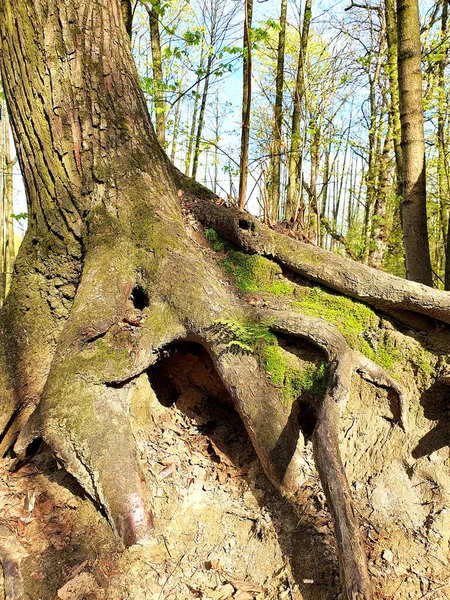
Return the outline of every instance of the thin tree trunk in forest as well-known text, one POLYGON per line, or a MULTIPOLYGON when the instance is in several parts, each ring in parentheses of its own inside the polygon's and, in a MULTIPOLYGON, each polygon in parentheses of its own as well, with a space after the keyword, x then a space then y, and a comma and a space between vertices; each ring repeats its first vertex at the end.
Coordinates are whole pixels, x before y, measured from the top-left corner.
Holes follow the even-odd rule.
POLYGON ((166 139, 165 110, 165 103, 163 93, 163 76, 162 59, 160 35, 159 24, 159 16, 161 9, 160 0, 151 0, 151 5, 145 4, 149 19, 149 26, 152 55, 153 94, 155 113, 156 135, 162 147, 165 148, 166 139))
POLYGON ((10 286, 15 258, 15 247, 13 217, 13 168, 16 160, 11 158, 9 131, 9 119, 5 100, 2 100, 0 106, 0 122, 1 152, 0 156, 1 174, 0 197, 0 306, 2 305, 8 293, 10 286))
POLYGON ((390 118, 382 153, 379 159, 378 178, 375 193, 375 200, 371 228, 371 247, 369 251, 369 257, 368 264, 372 267, 380 269, 383 264, 384 255, 388 245, 386 217, 387 200, 389 191, 389 158, 392 151, 393 139, 393 124, 390 118))
POLYGON ((214 149, 214 156, 213 160, 214 168, 214 174, 212 182, 212 190, 217 194, 218 183, 219 161, 219 152, 220 130, 220 125, 221 119, 220 110, 219 95, 217 92, 216 96, 215 119, 214 140, 215 144, 214 149))
POLYGON ((373 76, 369 73, 369 90, 370 120, 368 137, 369 141, 369 146, 368 167, 366 175, 366 196, 364 226, 364 241, 362 258, 365 264, 367 264, 369 255, 370 247, 371 225, 375 201, 376 188, 379 166, 380 141, 381 129, 381 116, 378 114, 379 110, 376 93, 379 86, 383 56, 381 49, 383 44, 385 32, 385 23, 383 19, 380 34, 380 52, 377 53, 375 68, 373 76))
POLYGON ((393 138, 395 155, 396 171, 396 193, 400 197, 402 193, 403 161, 402 159, 401 136, 400 106, 398 78, 398 51, 397 28, 395 5, 395 0, 385 0, 385 15, 386 29, 387 51, 387 66, 386 68, 390 84, 389 89, 391 101, 389 110, 393 124, 393 138))
POLYGON ((176 104, 174 119, 173 132, 171 148, 171 161, 174 162, 176 157, 179 128, 180 124, 181 106, 182 101, 180 98, 176 104))
POLYGON ((0 104, 0 306, 2 306, 6 296, 6 271, 5 266, 6 252, 6 238, 5 219, 6 215, 5 196, 5 184, 6 162, 6 122, 6 103, 3 99, 0 104))
POLYGON ((420 26, 418 4, 418 0, 398 0, 397 9, 399 93, 400 99, 403 169, 402 222, 404 241, 407 278, 432 286, 432 275, 428 235, 426 200, 426 173, 423 114, 421 61, 420 26))
POLYGON ((442 1, 441 28, 441 39, 444 46, 441 52, 441 56, 438 67, 438 108, 437 131, 438 153, 438 184, 442 235, 445 251, 445 267, 444 288, 450 290, 450 243, 448 234, 450 229, 449 206, 450 208, 450 180, 449 165, 447 159, 447 139, 446 132, 447 100, 445 74, 448 59, 449 43, 447 39, 448 31, 448 2, 442 1))
POLYGON ((280 27, 277 51, 277 62, 275 86, 274 122, 271 167, 270 171, 271 175, 269 193, 269 197, 270 209, 269 218, 274 221, 278 220, 280 205, 280 189, 282 138, 283 110, 284 67, 285 53, 287 0, 281 0, 280 27))
POLYGON ((192 171, 191 176, 195 179, 197 175, 199 157, 200 153, 200 148, 204 123, 206 104, 208 94, 211 69, 213 60, 213 56, 210 54, 207 61, 206 70, 207 75, 204 81, 204 85, 203 89, 199 115, 197 126, 197 132, 195 138, 192 171))
POLYGON ((240 156, 240 169, 239 190, 238 205, 240 210, 244 209, 246 203, 247 191, 248 165, 249 142, 251 109, 251 102, 252 62, 252 55, 250 33, 251 29, 253 6, 253 0, 244 0, 244 8, 245 12, 244 21, 243 50, 243 90, 242 113, 241 145, 240 156))
POLYGON ((312 14, 312 0, 306 0, 305 5, 301 38, 300 44, 293 106, 291 132, 290 148, 288 162, 288 179, 286 203, 286 218, 289 222, 294 216, 294 212, 296 203, 296 195, 298 191, 299 172, 301 171, 300 156, 301 143, 300 122, 301 107, 304 94, 304 79, 305 77, 304 68, 308 45, 309 34, 309 30, 312 14))
POLYGON ((6 109, 5 112, 6 117, 5 122, 5 159, 4 164, 5 168, 3 190, 4 199, 3 204, 5 208, 5 217, 4 221, 5 231, 5 239, 4 262, 3 269, 5 273, 5 297, 8 293, 10 288, 15 257, 15 247, 13 217, 13 169, 16 159, 11 158, 9 131, 9 119, 6 109))
MULTIPOLYGON (((200 78, 199 78, 194 94, 194 103, 192 112, 192 116, 191 125, 188 138, 188 142, 185 160, 185 174, 188 175, 190 174, 192 154, 194 144, 195 134, 195 130, 197 125, 197 121, 198 105, 200 97, 200 90, 201 82, 200 78)), ((202 42, 200 56, 199 71, 202 72, 203 71, 204 49, 204 41, 202 38, 202 42)))

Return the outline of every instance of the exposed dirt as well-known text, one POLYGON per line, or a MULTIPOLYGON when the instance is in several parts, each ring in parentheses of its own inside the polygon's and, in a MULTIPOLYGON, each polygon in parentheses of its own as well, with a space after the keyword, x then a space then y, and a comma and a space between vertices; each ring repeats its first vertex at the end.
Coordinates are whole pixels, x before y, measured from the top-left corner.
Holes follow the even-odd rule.
MULTIPOLYGON (((339 598, 339 580, 331 522, 313 463, 309 442, 304 457, 304 483, 294 508, 282 499, 265 477, 247 435, 205 351, 195 344, 185 344, 163 359, 149 374, 160 400, 152 392, 147 374, 130 383, 132 416, 142 461, 146 464, 149 483, 154 492, 156 532, 152 539, 122 552, 117 545, 105 520, 71 477, 58 467, 45 447, 27 463, 11 474, 12 459, 2 461, 0 476, 0 513, 4 545, 16 541, 27 600, 151 600, 194 598, 218 600, 239 599, 333 600, 339 598), (151 440, 147 431, 150 424, 153 430, 151 440)), ((374 386, 361 382, 343 418, 342 437, 349 475, 354 491, 378 598, 417 599, 450 598, 450 569, 447 565, 450 534, 448 429, 442 420, 430 428, 430 419, 442 414, 442 406, 448 403, 449 390, 437 385, 419 399, 412 399, 413 435, 407 437, 392 421, 390 398, 384 390, 378 391, 374 400, 374 386)))

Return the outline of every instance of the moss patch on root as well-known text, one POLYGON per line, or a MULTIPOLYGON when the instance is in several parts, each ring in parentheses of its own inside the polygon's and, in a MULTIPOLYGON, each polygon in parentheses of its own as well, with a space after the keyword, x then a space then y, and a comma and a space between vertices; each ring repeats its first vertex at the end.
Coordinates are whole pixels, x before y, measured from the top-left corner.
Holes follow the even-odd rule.
POLYGON ((325 290, 318 286, 311 288, 303 288, 296 286, 294 305, 296 309, 309 316, 322 318, 336 326, 351 347, 361 352, 366 356, 384 368, 395 378, 399 379, 406 371, 412 368, 416 375, 421 374, 421 383, 425 387, 430 384, 436 361, 436 357, 425 349, 415 340, 408 339, 408 343, 401 341, 387 321, 383 324, 383 320, 368 306, 351 298, 325 290))
POLYGON ((319 399, 324 396, 327 388, 328 378, 328 363, 322 360, 319 364, 307 363, 304 368, 300 368, 296 365, 297 361, 290 360, 289 354, 277 344, 271 344, 264 347, 262 353, 261 362, 273 385, 281 389, 284 398, 289 405, 304 394, 309 394, 319 399))
POLYGON ((255 355, 259 363, 264 369, 273 385, 281 390, 283 397, 289 405, 303 394, 307 393, 318 398, 322 398, 326 392, 328 377, 328 364, 325 360, 317 364, 307 362, 303 368, 299 367, 299 361, 288 352, 279 346, 277 337, 270 330, 270 321, 265 322, 221 320, 216 322, 215 327, 216 334, 230 351, 237 353, 242 352, 251 353, 255 355))
MULTIPOLYGON (((409 338, 406 342, 402 336, 398 336, 388 321, 384 321, 371 307, 349 297, 318 286, 310 287, 294 284, 283 277, 281 266, 274 262, 258 255, 250 255, 240 251, 220 237, 214 229, 207 229, 205 235, 217 255, 216 260, 233 280, 241 293, 263 293, 286 297, 293 309, 312 317, 321 318, 336 326, 351 347, 359 351, 385 369, 396 379, 401 379, 407 371, 418 380, 419 386, 425 388, 430 384, 436 364, 436 357, 425 349, 417 342, 409 338)), ((314 365, 304 371, 297 369, 286 360, 287 353, 278 346, 277 338, 271 333, 273 340, 266 340, 256 350, 251 341, 241 339, 231 343, 236 351, 241 345, 241 350, 258 353, 261 363, 274 385, 283 389, 283 395, 290 401, 306 391, 318 396, 323 393, 318 382, 326 380, 314 365)))
POLYGON ((223 256, 217 258, 218 262, 229 276, 231 276, 235 283, 241 293, 266 292, 276 296, 285 295, 293 295, 295 286, 282 278, 282 268, 276 263, 258 255, 250 255, 236 250, 228 243, 221 239, 215 230, 211 229, 206 229, 205 234, 207 239, 210 243, 214 251, 218 253, 223 253, 223 256))

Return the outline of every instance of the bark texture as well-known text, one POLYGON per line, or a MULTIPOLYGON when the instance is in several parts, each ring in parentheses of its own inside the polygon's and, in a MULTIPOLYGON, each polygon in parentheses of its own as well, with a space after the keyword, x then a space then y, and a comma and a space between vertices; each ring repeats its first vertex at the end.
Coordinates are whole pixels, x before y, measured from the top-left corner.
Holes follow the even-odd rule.
POLYGON ((406 272, 409 279, 432 286, 432 276, 428 236, 426 202, 425 152, 423 120, 420 29, 418 0, 399 0, 397 4, 398 56, 398 83, 400 100, 403 176, 402 221, 406 260, 406 272))
POLYGON ((263 323, 273 334, 305 338, 324 351, 331 364, 329 383, 314 435, 316 460, 335 521, 345 599, 372 598, 365 553, 341 456, 337 431, 340 413, 348 397, 354 372, 382 387, 392 388, 400 400, 400 421, 406 426, 404 390, 382 368, 349 347, 339 331, 324 321, 284 310, 260 310, 225 281, 223 271, 194 238, 198 234, 186 209, 192 207, 200 220, 246 251, 275 259, 289 270, 418 324, 417 315, 450 323, 448 294, 415 283, 404 281, 274 233, 249 215, 216 205, 214 195, 173 168, 156 139, 135 71, 119 0, 33 0, 18 5, 12 0, 4 0, 0 7, 1 66, 21 169, 26 182, 29 207, 29 228, 18 257, 10 295, 0 313, 0 423, 2 452, 12 449, 23 459, 33 440, 43 439, 58 459, 105 512, 113 530, 126 546, 151 536, 153 500, 130 425, 131 384, 160 359, 170 344, 182 341, 197 342, 206 349, 243 422, 268 477, 294 502, 301 482, 300 467, 303 439, 291 406, 284 401, 283 390, 271 381, 258 353, 241 342, 237 353, 222 331, 231 323, 263 323))

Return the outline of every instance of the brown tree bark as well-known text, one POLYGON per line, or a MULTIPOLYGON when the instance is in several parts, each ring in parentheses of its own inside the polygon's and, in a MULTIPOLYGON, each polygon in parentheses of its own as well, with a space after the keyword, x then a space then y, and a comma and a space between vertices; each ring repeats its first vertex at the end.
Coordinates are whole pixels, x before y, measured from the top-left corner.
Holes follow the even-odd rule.
POLYGON ((238 205, 240 210, 244 210, 247 199, 248 156, 249 150, 250 119, 251 111, 252 53, 250 34, 252 20, 253 0, 245 0, 244 34, 243 37, 243 91, 242 114, 241 146, 240 159, 240 168, 239 191, 238 205))
POLYGON ((156 133, 158 140, 163 148, 165 148, 165 103, 163 95, 163 76, 161 46, 159 24, 159 14, 161 10, 160 2, 156 1, 149 5, 145 4, 149 19, 149 26, 151 42, 152 58, 153 86, 155 115, 156 133))
MULTIPOLYGON (((18 257, 10 294, 0 313, 0 406, 1 452, 12 450, 23 458, 34 439, 44 439, 58 459, 103 510, 116 534, 127 546, 152 535, 152 492, 146 481, 130 425, 129 399, 132 382, 156 362, 169 343, 193 340, 205 347, 242 420, 267 475, 280 490, 294 498, 300 484, 300 460, 303 438, 280 389, 271 383, 256 352, 233 353, 217 331, 224 318, 237 322, 246 319, 268 323, 272 333, 305 338, 326 352, 332 364, 330 382, 314 436, 316 461, 335 522, 345 600, 372 598, 371 583, 337 437, 339 412, 350 392, 351 376, 355 371, 379 386, 392 388, 400 401, 401 422, 405 425, 405 399, 402 387, 374 363, 350 348, 337 329, 323 321, 282 309, 259 310, 224 281, 223 270, 198 247, 189 219, 184 221, 180 198, 186 200, 185 209, 194 203, 199 218, 248 251, 272 257, 290 270, 387 311, 417 319, 416 312, 446 323, 450 322, 448 295, 419 284, 401 280, 272 232, 247 214, 215 205, 213 194, 175 169, 156 140, 133 62, 119 0, 36 0, 18 5, 12 0, 4 0, 0 7, 1 71, 9 104, 18 157, 27 188, 29 227, 18 257)), ((14 558, 3 552, 0 560, 15 567, 14 558)))
POLYGON ((302 166, 300 125, 301 107, 303 101, 304 91, 304 65, 307 52, 309 35, 309 29, 312 16, 312 0, 306 0, 304 12, 301 39, 300 43, 293 106, 291 132, 291 139, 288 166, 288 180, 286 204, 286 219, 291 220, 295 216, 296 209, 296 196, 299 192, 298 188, 299 172, 301 172, 302 166))
POLYGON ((275 96, 274 113, 272 155, 270 173, 269 200, 270 207, 269 220, 277 221, 279 217, 280 201, 281 165, 282 139, 283 111, 284 68, 286 36, 286 24, 287 0, 281 0, 280 18, 279 23, 280 28, 278 40, 277 53, 277 62, 275 84, 275 96))
POLYGON ((402 222, 404 239, 407 278, 432 286, 432 274, 429 247, 426 204, 426 173, 423 119, 421 56, 419 11, 417 0, 399 0, 397 4, 398 56, 398 77, 400 101, 403 172, 402 222))

